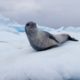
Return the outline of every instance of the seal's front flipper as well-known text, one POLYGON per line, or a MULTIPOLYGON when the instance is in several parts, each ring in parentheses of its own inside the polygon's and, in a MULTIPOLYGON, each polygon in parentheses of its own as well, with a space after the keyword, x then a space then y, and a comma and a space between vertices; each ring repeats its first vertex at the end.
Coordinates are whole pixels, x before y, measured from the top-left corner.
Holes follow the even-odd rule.
POLYGON ((60 42, 51 34, 47 32, 46 32, 50 39, 52 39, 58 43, 60 42))

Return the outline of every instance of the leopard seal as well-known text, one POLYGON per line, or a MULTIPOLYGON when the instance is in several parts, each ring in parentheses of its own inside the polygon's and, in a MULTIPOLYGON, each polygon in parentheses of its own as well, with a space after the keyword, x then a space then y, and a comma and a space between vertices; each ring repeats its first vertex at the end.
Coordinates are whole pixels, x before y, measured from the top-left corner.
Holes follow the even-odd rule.
POLYGON ((46 50, 51 48, 56 47, 69 40, 74 41, 79 41, 76 39, 71 37, 70 35, 66 34, 60 34, 52 35, 51 33, 44 31, 40 31, 37 27, 36 23, 31 21, 29 22, 25 25, 25 31, 27 35, 29 41, 32 47, 37 51, 41 51, 46 50))

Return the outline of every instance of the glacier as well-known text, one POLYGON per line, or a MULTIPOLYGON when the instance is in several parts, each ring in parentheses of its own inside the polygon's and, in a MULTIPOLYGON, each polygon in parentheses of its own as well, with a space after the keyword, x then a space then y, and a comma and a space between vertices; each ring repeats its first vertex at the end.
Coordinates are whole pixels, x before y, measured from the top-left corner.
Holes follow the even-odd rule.
MULTIPOLYGON (((24 30, 25 25, 21 25, 1 15, 0 16, 0 80, 80 80, 80 41, 79 42, 75 42, 69 41, 62 45, 62 46, 55 48, 50 49, 45 51, 37 52, 34 50, 32 48, 29 43, 24 30)), ((72 26, 66 28, 62 27, 61 27, 57 29, 52 28, 44 26, 42 26, 38 25, 38 28, 42 30, 48 31, 53 34, 60 33, 67 33, 79 40, 80 40, 80 29, 79 27, 76 28, 72 26)))

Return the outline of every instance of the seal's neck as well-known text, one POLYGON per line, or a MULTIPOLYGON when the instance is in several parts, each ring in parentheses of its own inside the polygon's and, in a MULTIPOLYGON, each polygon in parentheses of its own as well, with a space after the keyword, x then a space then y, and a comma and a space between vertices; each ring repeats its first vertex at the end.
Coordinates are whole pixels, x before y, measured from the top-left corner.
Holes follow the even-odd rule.
POLYGON ((38 31, 36 27, 35 29, 31 30, 28 30, 27 33, 28 36, 33 37, 37 36, 38 31))

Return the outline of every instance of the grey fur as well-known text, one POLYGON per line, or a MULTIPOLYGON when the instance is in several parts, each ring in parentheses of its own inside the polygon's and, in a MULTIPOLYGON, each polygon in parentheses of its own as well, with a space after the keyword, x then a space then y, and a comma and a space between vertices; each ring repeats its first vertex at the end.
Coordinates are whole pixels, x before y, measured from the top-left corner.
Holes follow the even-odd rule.
POLYGON ((65 42, 69 40, 76 41, 77 41, 77 40, 71 37, 67 34, 65 34, 53 35, 47 32, 38 30, 37 26, 35 22, 28 22, 25 27, 25 31, 29 40, 29 41, 31 45, 35 50, 40 51, 46 50, 51 48, 54 47, 58 46, 65 42))

